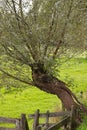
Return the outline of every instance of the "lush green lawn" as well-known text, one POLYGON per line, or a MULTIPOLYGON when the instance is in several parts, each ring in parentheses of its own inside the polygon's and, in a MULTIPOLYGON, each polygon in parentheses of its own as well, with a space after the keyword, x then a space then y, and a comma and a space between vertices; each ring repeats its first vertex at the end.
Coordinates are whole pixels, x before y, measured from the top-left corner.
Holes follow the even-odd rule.
MULTIPOLYGON (((60 101, 56 96, 43 92, 36 88, 30 88, 28 89, 27 89, 22 92, 12 93, 6 94, 1 97, 0 98, 0 116, 11 117, 16 117, 14 118, 20 117, 21 113, 26 113, 26 114, 28 118, 28 114, 32 114, 36 112, 37 109, 40 109, 40 112, 46 112, 48 110, 52 112, 53 111, 55 111, 57 105, 60 109, 60 101)), ((29 120, 29 125, 31 129, 32 126, 31 125, 33 120, 29 120)), ((13 127, 13 125, 5 124, 4 126, 12 127, 13 127)), ((2 126, 4 125, 2 123, 0 126, 2 126)))
POLYGON ((87 91, 87 59, 74 59, 70 61, 70 63, 69 61, 67 65, 66 63, 61 67, 60 71, 61 70, 60 72, 61 78, 62 79, 66 81, 67 82, 68 81, 69 83, 69 79, 73 84, 74 82, 73 91, 77 92, 75 93, 82 91, 87 91))
POLYGON ((53 95, 45 93, 46 92, 43 92, 36 88, 31 88, 27 89, 22 92, 12 93, 6 94, 1 97, 0 98, 0 116, 15 117, 21 116, 20 115, 21 113, 25 113, 28 114, 33 113, 38 109, 40 109, 41 112, 44 112, 48 110, 52 111, 59 101, 57 97, 53 95))
MULTIPOLYGON (((59 99, 55 96, 41 91, 38 89, 34 87, 30 88, 28 88, 24 90, 21 92, 19 91, 10 93, 2 94, 2 89, 0 92, 0 116, 11 117, 20 117, 21 112, 22 113, 26 113, 27 115, 33 113, 38 109, 40 109, 41 112, 46 112, 48 110, 52 111, 56 111, 56 108, 57 106, 60 111, 61 107, 61 103, 59 99)), ((78 85, 77 86, 76 88, 75 85, 71 89, 79 96, 80 91, 86 91, 87 89, 87 59, 80 59, 78 60, 74 60, 67 63, 69 64, 64 64, 60 69, 60 78, 64 80, 69 82, 70 81, 66 79, 69 79, 73 81, 72 79, 74 79, 74 84, 78 85), (80 62, 80 64, 77 63, 80 62)), ((82 127, 81 129, 78 130, 82 130, 82 127)))

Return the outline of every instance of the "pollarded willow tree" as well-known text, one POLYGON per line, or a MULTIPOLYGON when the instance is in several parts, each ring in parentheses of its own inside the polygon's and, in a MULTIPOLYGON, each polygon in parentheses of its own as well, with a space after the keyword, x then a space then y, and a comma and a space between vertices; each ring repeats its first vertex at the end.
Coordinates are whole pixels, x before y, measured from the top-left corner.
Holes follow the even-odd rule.
MULTIPOLYGON (((87 1, 85 0, 46 0, 24 0, 26 1, 20 0, 4 0, 0 3, 2 4, 0 11, 0 45, 2 66, 0 66, 0 71, 6 75, 4 76, 7 76, 15 79, 25 83, 29 85, 32 85, 37 87, 40 89, 49 93, 57 95, 58 97, 62 102, 64 106, 67 110, 71 110, 72 105, 74 105, 74 107, 78 109, 79 108, 83 111, 87 113, 87 110, 84 105, 80 103, 76 97, 72 92, 67 86, 65 82, 62 81, 55 77, 53 73, 60 63, 62 64, 67 60, 73 56, 77 55, 87 50, 87 41, 86 37, 87 31, 87 1), (32 72, 32 80, 28 78, 23 78, 23 73, 19 66, 23 66, 24 65, 27 67, 25 68, 30 67, 32 72), (11 65, 9 71, 8 70, 8 63, 11 65), (14 70, 15 70, 13 74, 11 68, 13 66, 14 70)), ((27 73, 29 72, 27 68, 27 73)), ((80 121, 79 117, 77 117, 79 120, 80 121)))

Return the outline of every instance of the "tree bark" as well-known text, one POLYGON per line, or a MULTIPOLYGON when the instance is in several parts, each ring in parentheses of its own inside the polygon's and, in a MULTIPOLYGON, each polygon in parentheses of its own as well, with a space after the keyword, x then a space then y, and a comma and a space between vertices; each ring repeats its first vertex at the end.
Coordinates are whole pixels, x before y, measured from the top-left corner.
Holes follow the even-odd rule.
POLYGON ((64 106, 67 110, 71 110, 72 105, 77 106, 79 105, 77 104, 76 103, 73 98, 72 93, 71 95, 70 90, 67 89, 69 88, 67 88, 65 83, 52 76, 48 76, 50 75, 39 73, 41 72, 37 73, 33 72, 32 74, 33 80, 35 84, 35 86, 36 86, 40 89, 47 92, 48 93, 54 94, 58 96, 59 99, 60 97, 60 99, 64 105, 64 106))

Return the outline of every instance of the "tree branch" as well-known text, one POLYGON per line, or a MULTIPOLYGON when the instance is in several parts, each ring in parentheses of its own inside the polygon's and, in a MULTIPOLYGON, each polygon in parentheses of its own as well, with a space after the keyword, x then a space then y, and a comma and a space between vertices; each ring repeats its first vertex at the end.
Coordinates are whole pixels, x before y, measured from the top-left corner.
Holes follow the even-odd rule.
POLYGON ((31 31, 28 24, 24 19, 24 16, 22 6, 22 0, 19 0, 19 4, 20 14, 22 15, 19 16, 18 14, 18 16, 21 20, 23 24, 27 26, 27 28, 31 31))
MULTIPOLYGON (((28 29, 30 29, 28 24, 26 22, 24 19, 23 15, 22 6, 22 0, 19 0, 19 6, 21 14, 21 16, 19 16, 16 9, 15 2, 16 1, 12 0, 13 8, 13 10, 15 14, 16 20, 17 20, 19 29, 22 34, 20 24, 20 20, 22 20, 22 23, 27 26, 28 29)), ((32 30, 30 30, 30 31, 31 31, 32 30)))
MULTIPOLYGON (((20 57, 17 55, 16 57, 14 54, 8 47, 7 49, 7 46, 2 44, 3 48, 4 48, 7 55, 20 62, 30 66, 32 64, 27 61, 28 60, 25 61, 24 57, 20 57)), ((16 54, 17 54, 17 53, 16 52, 16 54)))
POLYGON ((22 7, 22 0, 19 0, 19 4, 20 12, 22 19, 24 19, 22 7))
POLYGON ((31 55, 34 61, 34 57, 33 52, 31 48, 27 42, 26 45, 26 46, 30 52, 31 55))
POLYGON ((20 29, 20 25, 18 15, 16 9, 14 0, 12 0, 13 8, 15 14, 16 20, 17 20, 19 29, 20 29))
POLYGON ((26 84, 29 85, 34 86, 34 85, 33 81, 29 82, 24 80, 12 75, 12 74, 9 73, 0 68, 0 71, 7 75, 8 76, 16 80, 26 84))
POLYGON ((70 16, 73 3, 73 0, 72 0, 67 14, 66 19, 63 30, 61 34, 61 38, 57 45, 57 46, 53 54, 53 57, 54 59, 57 54, 61 44, 64 42, 64 37, 66 29, 68 23, 67 19, 68 20, 70 16), (61 39, 62 39, 62 40, 61 41, 61 39))
MULTIPOLYGON (((26 64, 27 62, 29 66, 29 63, 27 59, 23 54, 24 53, 22 53, 18 50, 19 49, 15 47, 17 46, 13 46, 14 49, 17 53, 16 54, 18 53, 21 60, 25 62, 26 64)), ((19 56, 17 54, 16 58, 19 56)))
MULTIPOLYGON (((56 16, 56 9, 54 8, 52 13, 50 27, 49 25, 49 30, 47 39, 48 43, 51 36, 51 33, 53 29, 55 16, 56 16)), ((44 50, 44 55, 45 57, 48 49, 49 44, 47 43, 44 50)))

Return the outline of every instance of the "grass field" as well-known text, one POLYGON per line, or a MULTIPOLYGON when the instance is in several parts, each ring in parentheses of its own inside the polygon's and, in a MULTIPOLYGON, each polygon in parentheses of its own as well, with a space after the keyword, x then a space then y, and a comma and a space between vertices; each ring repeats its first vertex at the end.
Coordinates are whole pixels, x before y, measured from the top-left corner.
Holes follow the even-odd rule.
POLYGON ((38 109, 40 109, 41 112, 46 112, 44 111, 50 110, 52 111, 59 101, 56 96, 43 92, 36 88, 30 88, 23 91, 24 92, 11 93, 3 95, 0 99, 0 116, 15 117, 21 116, 19 115, 22 113, 24 113, 29 114, 34 112, 38 109))
MULTIPOLYGON (((0 90, 0 116, 11 117, 19 117, 21 113, 26 113, 27 115, 33 113, 38 109, 40 109, 41 112, 46 112, 48 110, 52 111, 56 111, 58 107, 59 111, 61 108, 61 103, 59 99, 54 95, 49 94, 41 91, 38 89, 34 87, 31 88, 26 88, 25 90, 21 91, 14 91, 10 93, 1 93, 5 91, 4 90, 0 90)), ((87 59, 75 59, 70 62, 67 63, 69 64, 64 64, 60 69, 60 79, 65 80, 63 81, 69 82, 69 81, 74 83, 73 87, 74 88, 71 88, 75 94, 76 93, 78 97, 79 95, 81 90, 82 91, 86 93, 87 89, 87 59), (77 85, 77 87, 74 86, 75 85, 77 85), (67 80, 68 78, 69 80, 67 80)), ((81 129, 78 130, 82 130, 82 127, 81 129)), ((86 99, 87 101, 87 98, 86 99)))
POLYGON ((77 92, 84 91, 82 92, 87 91, 87 59, 80 58, 82 59, 74 59, 67 63, 66 65, 66 63, 61 67, 60 76, 61 74, 61 79, 65 80, 66 82, 70 80, 72 83, 73 81, 73 83, 76 87, 73 88, 73 91, 77 93, 77 92))

